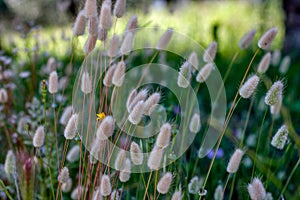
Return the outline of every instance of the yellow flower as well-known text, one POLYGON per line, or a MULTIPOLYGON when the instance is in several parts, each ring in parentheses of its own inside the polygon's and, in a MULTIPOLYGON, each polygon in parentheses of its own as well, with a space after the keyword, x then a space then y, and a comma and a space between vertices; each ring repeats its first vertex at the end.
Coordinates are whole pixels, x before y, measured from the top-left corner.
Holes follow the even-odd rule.
POLYGON ((97 120, 101 120, 105 118, 105 113, 103 112, 100 113, 95 115, 97 115, 97 120))

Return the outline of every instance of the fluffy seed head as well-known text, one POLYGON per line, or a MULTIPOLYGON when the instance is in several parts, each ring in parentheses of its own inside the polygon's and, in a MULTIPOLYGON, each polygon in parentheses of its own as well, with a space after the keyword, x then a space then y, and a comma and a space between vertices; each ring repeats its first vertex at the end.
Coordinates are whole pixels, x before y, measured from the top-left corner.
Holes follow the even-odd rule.
POLYGON ((171 38, 173 34, 173 29, 171 28, 169 28, 161 37, 156 45, 156 49, 159 50, 164 50, 168 44, 171 39, 171 38))
POLYGON ((143 101, 139 101, 134 107, 132 111, 130 113, 128 119, 132 124, 137 125, 142 119, 144 111, 145 106, 145 102, 143 101))
POLYGON ((216 189, 215 190, 214 196, 214 200, 223 200, 223 189, 222 185, 218 185, 216 189))
POLYGON ((121 87, 124 81, 125 77, 125 73, 126 67, 124 62, 122 61, 120 61, 117 65, 117 66, 114 73, 112 77, 112 83, 117 87, 121 87))
POLYGON ((101 27, 100 25, 98 28, 98 39, 101 41, 106 41, 107 37, 107 30, 106 30, 102 28, 101 27))
POLYGON ((284 125, 280 127, 280 128, 273 137, 271 143, 272 146, 280 150, 282 150, 284 147, 288 138, 288 130, 286 126, 287 125, 284 125))
POLYGON ((131 32, 127 32, 125 36, 122 44, 120 48, 120 51, 122 55, 128 55, 129 53, 132 49, 133 42, 134 36, 135 35, 131 32))
POLYGON ((54 57, 50 57, 47 62, 47 72, 49 72, 49 73, 56 70, 56 61, 54 57))
POLYGON ((0 103, 6 103, 8 101, 8 97, 6 89, 2 88, 0 90, 0 103))
POLYGON ((265 98, 265 102, 266 104, 271 106, 276 104, 277 103, 281 100, 282 100, 283 85, 282 81, 276 81, 271 87, 268 91, 265 98))
POLYGON ((247 190, 248 188, 248 192, 250 196, 251 200, 264 200, 266 196, 266 192, 264 187, 262 183, 259 178, 254 178, 252 182, 248 185, 247 190))
POLYGON ((67 167, 63 167, 65 168, 62 168, 60 172, 58 177, 58 181, 62 184, 62 183, 66 183, 70 178, 69 175, 69 171, 67 167))
POLYGON ((81 10, 78 14, 75 21, 73 29, 73 32, 74 36, 79 36, 84 34, 85 32, 86 26, 86 22, 87 20, 85 16, 85 11, 83 10, 81 10))
POLYGON ((199 178, 196 176, 194 177, 190 180, 190 181, 188 185, 188 192, 192 194, 197 194, 199 191, 201 186, 199 178))
POLYGON ((290 66, 291 60, 290 56, 285 56, 282 61, 279 68, 279 72, 283 74, 285 74, 288 70, 290 66))
POLYGON ((59 122, 61 123, 59 124, 66 125, 72 114, 72 106, 69 106, 65 108, 63 112, 59 122))
POLYGON ((85 94, 89 94, 92 90, 92 85, 89 74, 87 71, 85 71, 82 73, 81 82, 81 91, 85 94))
POLYGON ((183 88, 187 88, 189 84, 191 75, 190 67, 188 62, 186 62, 181 66, 177 79, 177 84, 178 86, 183 88))
POLYGON ((126 7, 126 0, 117 0, 114 7, 114 16, 117 16, 115 17, 120 18, 124 15, 126 7))
POLYGON ((214 64, 212 63, 207 63, 199 72, 196 78, 196 81, 200 83, 202 83, 206 81, 210 75, 212 71, 214 68, 214 64))
POLYGON ((238 169, 242 158, 244 153, 241 149, 236 149, 234 153, 231 157, 227 166, 227 172, 230 173, 236 173, 238 169))
POLYGON ((137 90, 135 89, 133 89, 130 93, 127 99, 126 103, 126 107, 129 112, 130 103, 131 104, 134 99, 137 95, 137 90))
POLYGON ((14 154, 12 150, 9 150, 6 155, 6 157, 4 167, 4 171, 5 171, 7 175, 9 175, 13 173, 16 167, 16 159, 14 154))
POLYGON ((159 103, 161 97, 160 93, 156 92, 154 93, 148 97, 146 101, 145 100, 144 114, 150 116, 153 111, 153 107, 157 104, 159 103))
POLYGON ((274 27, 270 29, 266 32, 265 32, 258 42, 258 47, 262 49, 266 50, 270 48, 274 39, 277 34, 278 30, 276 27, 274 27))
POLYGON ((97 16, 93 16, 95 17, 91 17, 89 20, 88 27, 89 34, 92 35, 97 36, 98 34, 98 18, 97 16))
POLYGON ((110 41, 110 43, 108 51, 108 55, 111 57, 116 57, 114 56, 118 55, 119 47, 120 40, 118 35, 114 34, 110 41))
POLYGON ((101 181, 100 188, 100 192, 102 195, 103 196, 109 196, 112 190, 112 189, 109 176, 107 175, 103 175, 101 181))
POLYGON ((279 64, 281 57, 281 51, 279 50, 275 50, 272 54, 272 64, 273 66, 277 66, 279 64))
POLYGON ((247 49, 251 44, 253 40, 256 33, 256 30, 254 29, 252 29, 246 33, 241 39, 238 46, 239 46, 240 49, 247 49))
POLYGON ((197 113, 196 113, 192 116, 189 126, 189 130, 193 133, 198 133, 200 129, 201 125, 200 120, 200 115, 197 113))
POLYGON ((159 180, 157 187, 157 191, 162 194, 164 194, 168 193, 173 177, 171 176, 173 176, 172 173, 168 172, 159 180))
POLYGON ((79 145, 76 145, 72 147, 69 151, 66 157, 67 161, 71 162, 72 163, 78 160, 79 160, 80 150, 80 149, 79 145))
POLYGON ((265 200, 273 200, 273 198, 272 193, 268 192, 267 192, 265 200))
POLYGON ((97 39, 97 36, 93 35, 89 35, 87 40, 86 41, 85 45, 84 46, 84 52, 86 55, 90 53, 95 47, 97 39))
POLYGON ((44 144, 45 136, 44 128, 43 126, 39 126, 37 129, 33 138, 33 146, 37 148, 42 146, 44 144))
POLYGON ((78 114, 73 114, 69 120, 66 127, 64 131, 64 136, 65 138, 70 140, 74 138, 76 136, 77 126, 78 118, 78 114))
POLYGON ((121 200, 121 199, 120 195, 119 190, 113 190, 113 192, 111 194, 111 200, 121 200))
POLYGON ((61 186, 62 191, 66 193, 71 191, 72 185, 72 179, 70 178, 66 181, 68 182, 63 183, 61 186))
POLYGON ((208 63, 213 62, 216 55, 217 49, 217 41, 216 43, 215 41, 211 43, 207 48, 204 53, 203 57, 203 61, 208 63))
POLYGON ((192 52, 189 57, 188 60, 188 62, 193 66, 191 67, 195 70, 198 70, 199 66, 199 64, 198 57, 196 52, 192 52))
POLYGON ((97 5, 96 0, 86 0, 85 5, 85 13, 88 18, 96 17, 97 15, 97 5))
POLYGON ((126 153, 122 148, 118 153, 115 160, 114 166, 116 170, 120 170, 119 171, 124 169, 125 165, 126 155, 126 153))
POLYGON ((258 70, 257 68, 258 73, 262 74, 266 72, 268 69, 270 64, 271 58, 271 54, 270 52, 266 54, 265 54, 263 58, 261 60, 258 66, 258 70))
POLYGON ((131 171, 131 163, 130 159, 126 158, 128 159, 125 160, 124 167, 121 171, 119 177, 120 181, 122 182, 126 182, 130 179, 131 171))
POLYGON ((128 112, 130 113, 138 102, 141 101, 145 101, 146 97, 147 99, 148 94, 148 90, 144 89, 142 90, 136 95, 127 108, 128 112))
POLYGON ((156 140, 156 146, 160 147, 161 148, 165 148, 169 145, 171 136, 171 125, 168 123, 164 123, 166 124, 163 124, 161 128, 156 140))
POLYGON ((57 93, 58 89, 58 76, 56 71, 52 71, 49 76, 49 85, 48 89, 51 94, 53 94, 57 93))
POLYGON ((148 165, 149 169, 154 170, 158 170, 160 166, 163 156, 163 154, 164 152, 162 148, 158 147, 157 148, 156 144, 150 153, 147 163, 147 167, 148 165))
POLYGON ((112 25, 111 8, 111 3, 107 1, 104 1, 101 8, 100 19, 100 25, 102 29, 108 30, 112 25))
POLYGON ((242 86, 239 90, 239 94, 242 95, 240 96, 246 99, 250 97, 254 92, 256 89, 259 82, 259 77, 256 75, 252 75, 242 86))
POLYGON ((182 198, 181 192, 179 191, 175 191, 172 196, 171 200, 181 200, 182 198))
POLYGON ((126 26, 125 32, 132 32, 137 28, 138 20, 138 19, 136 15, 133 15, 129 20, 126 26))
POLYGON ((271 106, 270 107, 270 111, 272 115, 278 115, 280 112, 282 104, 282 97, 280 97, 278 102, 275 104, 271 106))
POLYGON ((112 78, 114 74, 115 70, 117 66, 116 64, 112 64, 114 65, 110 66, 106 72, 105 76, 103 80, 103 84, 108 87, 112 86, 113 85, 112 82, 112 78))
POLYGON ((96 137, 101 140, 105 140, 112 136, 115 128, 115 121, 113 117, 111 116, 106 116, 102 121, 99 127, 98 128, 96 133, 96 137))
POLYGON ((131 161, 132 161, 134 165, 141 165, 143 162, 143 154, 138 144, 133 141, 131 144, 130 149, 130 153, 131 161))

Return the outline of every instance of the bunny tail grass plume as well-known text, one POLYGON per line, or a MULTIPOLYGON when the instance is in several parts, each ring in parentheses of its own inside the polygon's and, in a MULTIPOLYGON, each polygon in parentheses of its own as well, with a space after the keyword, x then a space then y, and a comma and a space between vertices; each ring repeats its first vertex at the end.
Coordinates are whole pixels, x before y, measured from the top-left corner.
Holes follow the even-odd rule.
POLYGON ((273 200, 273 198, 272 193, 268 192, 267 192, 265 200, 273 200))
POLYGON ((218 185, 216 189, 215 188, 214 196, 214 200, 223 200, 224 197, 223 192, 223 186, 222 185, 218 185))
POLYGON ((100 187, 99 187, 93 192, 92 199, 93 200, 103 200, 103 198, 100 191, 100 187))
POLYGON ((187 88, 189 84, 191 75, 189 64, 190 63, 186 62, 181 66, 178 76, 177 81, 177 85, 182 88, 187 88))
POLYGON ((130 110, 129 109, 131 103, 137 95, 137 90, 135 89, 133 89, 130 93, 127 99, 126 103, 126 107, 129 113, 130 110))
POLYGON ((13 174, 13 173, 16 168, 16 159, 14 154, 12 150, 9 150, 6 155, 6 157, 4 167, 4 171, 5 171, 7 175, 9 175, 13 174))
POLYGON ((78 186, 72 191, 71 195, 71 199, 76 200, 80 199, 79 193, 80 191, 80 195, 82 195, 84 188, 82 186, 78 186))
POLYGON ((217 42, 213 41, 215 42, 213 42, 208 46, 203 55, 203 61, 209 63, 213 62, 216 55, 217 49, 217 42))
POLYGON ((111 2, 109 2, 105 0, 102 4, 100 16, 100 27, 103 29, 108 30, 112 25, 111 8, 111 2))
POLYGON ((285 56, 282 61, 279 68, 279 72, 282 74, 285 74, 288 70, 290 66, 291 60, 290 56, 285 56))
POLYGON ((279 64, 281 57, 281 51, 279 50, 275 50, 272 54, 272 64, 273 66, 277 66, 279 64))
POLYGON ((196 81, 200 83, 202 83, 206 81, 210 75, 212 71, 213 69, 214 71, 214 64, 212 63, 207 63, 199 72, 196 78, 196 81))
POLYGON ((256 30, 254 29, 252 29, 246 33, 241 39, 238 45, 241 50, 246 49, 250 46, 253 40, 256 33, 256 30))
POLYGON ((199 178, 196 176, 194 177, 190 180, 190 181, 188 185, 188 192, 191 194, 197 194, 200 189, 201 186, 199 178))
POLYGON ((239 167, 241 161, 244 154, 244 152, 240 149, 236 149, 234 153, 231 157, 227 166, 227 172, 230 173, 236 173, 239 167))
POLYGON ((149 169, 154 170, 158 170, 161 164, 162 158, 163 158, 163 154, 164 152, 162 148, 158 147, 155 145, 150 154, 147 162, 147 167, 148 165, 149 169))
POLYGON ((86 20, 85 11, 83 10, 81 10, 78 14, 74 24, 73 31, 74 36, 77 36, 84 35, 85 32, 87 19, 86 20))
POLYGON ((86 71, 82 73, 81 82, 81 91, 85 94, 89 94, 92 90, 92 83, 90 79, 89 73, 86 71))
POLYGON ((131 161, 132 161, 134 165, 141 165, 143 162, 143 155, 142 151, 139 146, 138 144, 133 141, 131 144, 130 149, 130 153, 131 161))
POLYGON ((69 151, 66 157, 67 161, 69 161, 71 163, 75 162, 79 160, 80 153, 80 149, 79 145, 76 145, 72 147, 69 151))
POLYGON ((8 100, 8 95, 6 89, 2 88, 0 90, 0 103, 6 103, 8 100))
POLYGON ((192 116, 189 126, 189 130, 193 133, 198 133, 200 129, 201 126, 200 121, 200 115, 197 113, 196 113, 192 116))
POLYGON ((159 193, 164 194, 168 193, 168 192, 170 188, 173 177, 172 173, 168 172, 167 173, 163 175, 163 176, 159 181, 157 185, 157 190, 159 193))
POLYGON ((265 103, 270 106, 274 105, 280 101, 282 100, 282 94, 284 85, 283 85, 282 81, 276 81, 271 87, 268 91, 265 98, 265 103))
POLYGON ((121 148, 117 155, 114 163, 114 168, 119 171, 124 169, 125 165, 126 156, 126 152, 122 149, 121 148))
POLYGON ((76 136, 77 126, 78 118, 78 114, 73 114, 69 120, 66 127, 65 126, 64 135, 65 138, 70 140, 74 138, 76 136))
POLYGON ((171 136, 171 125, 168 123, 166 123, 161 126, 160 131, 157 137, 156 142, 156 146, 160 147, 161 148, 165 148, 169 145, 171 136))
POLYGON ((271 114, 277 116, 280 112, 282 104, 282 96, 280 96, 279 99, 279 101, 275 104, 271 106, 270 105, 270 110, 271 114))
POLYGON ((248 188, 248 192, 250 196, 251 200, 264 200, 266 196, 266 192, 264 187, 262 183, 259 178, 254 178, 252 182, 249 184, 248 185, 247 190, 248 188))
POLYGON ((112 190, 112 189, 109 176, 107 175, 103 175, 101 180, 100 189, 100 193, 103 194, 101 195, 105 197, 110 195, 112 190))
POLYGON ((153 107, 159 103, 161 97, 160 93, 156 92, 154 93, 148 97, 146 101, 145 100, 144 114, 149 116, 151 115, 153 111, 153 107))
POLYGON ((258 47, 262 49, 267 50, 271 47, 273 41, 278 32, 278 29, 275 27, 273 27, 263 34, 263 36, 259 39, 258 43, 258 47))
POLYGON ((99 26, 98 29, 98 39, 101 41, 106 41, 107 37, 107 30, 104 29, 99 26))
POLYGON ((66 125, 72 114, 72 106, 67 106, 64 110, 61 117, 59 122, 61 123, 59 124, 66 125))
POLYGON ((97 36, 91 35, 89 35, 87 40, 86 41, 85 45, 84 46, 84 52, 86 55, 90 53, 95 47, 97 39, 97 36))
POLYGON ((115 128, 115 121, 113 117, 111 116, 106 116, 102 121, 99 127, 98 128, 96 133, 96 137, 101 140, 105 140, 112 136, 115 128))
POLYGON ((114 57, 118 55, 119 47, 120 40, 118 35, 114 34, 110 41, 109 49, 108 50, 108 54, 110 57, 114 57))
POLYGON ((114 7, 114 16, 117 16, 115 17, 120 18, 124 15, 126 7, 126 0, 117 0, 114 7))
POLYGON ((58 177, 58 181, 62 184, 62 183, 66 183, 69 179, 70 178, 69 175, 69 169, 67 167, 63 167, 60 172, 58 177))
POLYGON ((254 92, 256 89, 259 82, 259 77, 256 75, 252 75, 251 77, 247 79, 247 80, 242 86, 239 90, 239 92, 240 96, 246 99, 250 97, 254 92))
POLYGON ((98 34, 98 17, 96 16, 92 17, 89 19, 88 27, 88 30, 90 35, 97 36, 98 34))
POLYGON ((113 192, 111 194, 111 200, 121 200, 120 194, 119 190, 113 190, 113 192))
POLYGON ((56 61, 54 57, 50 57, 47 62, 47 72, 50 73, 51 73, 51 72, 56 70, 56 61))
POLYGON ((129 53, 132 49, 133 42, 134 36, 135 35, 131 32, 130 32, 126 33, 126 34, 122 44, 120 48, 120 51, 122 55, 128 55, 129 53))
POLYGON ((180 191, 175 191, 172 196, 171 200, 182 200, 182 195, 180 191))
POLYGON ((144 111, 145 106, 145 102, 143 101, 139 101, 134 107, 132 111, 130 113, 128 119, 132 124, 137 125, 142 119, 144 111))
POLYGON ((288 137, 288 130, 286 126, 287 125, 282 125, 280 128, 273 137, 271 143, 272 146, 280 150, 282 150, 284 147, 287 141, 288 137))
POLYGON ((138 102, 141 101, 145 101, 145 99, 146 99, 148 95, 148 90, 146 89, 144 89, 140 91, 134 98, 131 102, 130 104, 128 101, 129 105, 127 108, 128 112, 130 113, 138 102))
POLYGON ((71 191, 72 187, 72 180, 70 177, 66 182, 61 185, 61 188, 63 192, 67 193, 71 191))
POLYGON ((86 0, 85 5, 85 13, 88 18, 96 17, 97 15, 97 1, 95 0, 86 0))
POLYGON ((189 57, 188 60, 188 62, 192 65, 193 71, 196 70, 198 70, 199 66, 199 64, 198 57, 196 52, 192 52, 189 57))
POLYGON ((45 135, 44 128, 43 126, 39 126, 37 129, 33 138, 33 146, 37 148, 42 146, 44 143, 45 139, 45 135))
POLYGON ((160 38, 157 44, 156 45, 156 49, 159 50, 165 50, 166 47, 171 39, 171 38, 173 34, 173 29, 171 28, 169 28, 160 38))
POLYGON ((258 66, 257 72, 261 74, 265 73, 268 69, 270 64, 271 58, 271 54, 269 51, 268 53, 264 55, 264 56, 261 60, 258 66))
POLYGON ((125 73, 126 67, 124 62, 122 61, 120 61, 117 65, 117 66, 114 73, 113 74, 112 79, 112 83, 117 87, 121 87, 123 84, 125 77, 125 73))
POLYGON ((58 76, 56 71, 52 71, 49 76, 49 88, 48 86, 49 93, 53 94, 57 93, 58 89, 58 76))
POLYGON ((130 179, 131 171, 131 163, 130 159, 126 158, 128 159, 125 160, 124 167, 121 171, 119 175, 119 180, 124 183, 125 182, 126 182, 130 179))
POLYGON ((134 32, 135 28, 136 29, 138 25, 138 19, 136 15, 133 15, 129 20, 126 26, 125 33, 128 32, 134 32))
POLYGON ((105 76, 103 80, 103 84, 108 87, 112 86, 113 85, 112 82, 112 78, 114 74, 115 70, 117 66, 116 64, 112 64, 114 65, 110 66, 106 72, 105 76))

